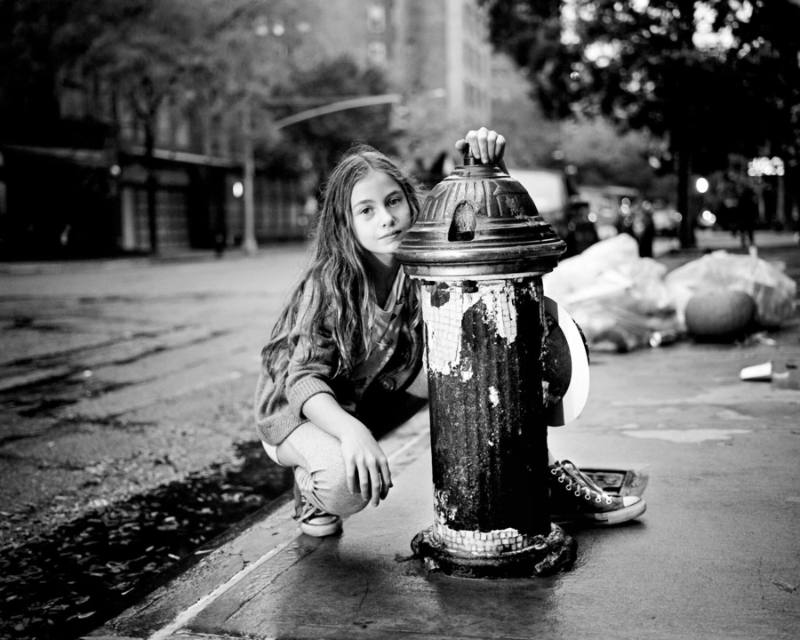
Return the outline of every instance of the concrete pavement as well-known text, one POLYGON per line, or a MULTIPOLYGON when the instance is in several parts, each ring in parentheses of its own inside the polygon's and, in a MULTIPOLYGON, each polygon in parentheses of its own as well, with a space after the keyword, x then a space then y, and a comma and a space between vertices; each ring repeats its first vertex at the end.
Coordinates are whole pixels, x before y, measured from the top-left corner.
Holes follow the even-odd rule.
MULTIPOLYGON (((738 379, 740 368, 769 360, 800 363, 800 324, 796 321, 771 336, 774 342, 756 340, 740 345, 702 345, 685 342, 665 348, 594 356, 591 399, 581 418, 566 428, 550 430, 550 449, 582 466, 641 463, 649 465, 648 511, 639 521, 613 528, 566 527, 578 541, 578 560, 571 570, 550 578, 525 580, 465 580, 428 572, 410 556, 409 541, 433 520, 426 414, 422 413, 387 436, 383 443, 392 460, 395 487, 385 503, 348 519, 341 537, 318 540, 298 535, 287 504, 265 513, 178 578, 93 633, 92 638, 440 638, 795 638, 800 625, 800 466, 800 392, 738 379)), ((775 243, 773 256, 788 262, 795 279, 800 273, 797 245, 775 243)), ((730 245, 728 238, 715 236, 720 249, 730 245)))

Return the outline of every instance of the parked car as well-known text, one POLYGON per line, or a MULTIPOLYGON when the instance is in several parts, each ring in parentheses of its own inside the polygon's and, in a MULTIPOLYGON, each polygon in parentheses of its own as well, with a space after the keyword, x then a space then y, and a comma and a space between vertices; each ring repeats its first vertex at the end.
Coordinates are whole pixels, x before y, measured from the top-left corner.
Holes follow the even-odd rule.
POLYGON ((552 225, 556 232, 567 244, 566 252, 562 257, 576 255, 599 240, 597 229, 589 217, 589 203, 580 196, 571 176, 562 171, 539 169, 509 169, 509 174, 525 188, 533 200, 541 217, 552 225))
MULTIPOLYGON (((590 203, 590 218, 597 226, 600 237, 604 239, 620 233, 626 233, 637 239, 640 257, 652 257, 654 237, 661 231, 666 232, 666 225, 670 226, 675 223, 674 217, 670 214, 654 210, 653 204, 644 198, 639 190, 633 187, 613 185, 585 187, 582 193, 590 203), (664 225, 660 230, 659 225, 664 225)), ((677 223, 679 226, 681 216, 677 216, 677 223)))
POLYGON ((606 239, 618 234, 619 230, 619 222, 620 216, 619 201, 606 192, 604 187, 590 186, 583 186, 581 189, 581 195, 589 204, 590 211, 589 214, 590 218, 597 228, 598 234, 601 239, 606 239))
POLYGON ((590 215, 597 226, 601 237, 605 238, 615 235, 620 232, 630 232, 634 219, 641 209, 643 202, 642 196, 639 190, 631 187, 612 185, 582 187, 582 194, 590 204, 590 215))
POLYGON ((678 237, 682 216, 677 210, 667 205, 662 206, 655 206, 653 210, 653 221, 656 235, 663 237, 678 237))

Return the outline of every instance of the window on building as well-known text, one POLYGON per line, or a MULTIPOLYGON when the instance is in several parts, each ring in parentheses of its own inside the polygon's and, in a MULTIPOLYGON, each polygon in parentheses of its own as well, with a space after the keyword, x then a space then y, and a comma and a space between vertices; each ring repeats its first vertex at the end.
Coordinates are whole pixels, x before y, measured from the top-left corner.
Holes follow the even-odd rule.
POLYGON ((375 41, 369 43, 367 53, 368 60, 372 65, 381 66, 385 64, 387 60, 387 48, 384 42, 375 41))
MULTIPOLYGON (((0 216, 6 215, 7 211, 7 205, 6 184, 4 181, 0 181, 0 216)), ((0 154, 0 166, 2 166, 2 157, 0 154)))
POLYGON ((172 106, 169 102, 165 102, 159 109, 156 116, 156 128, 155 133, 156 145, 171 147, 173 142, 173 137, 172 106))
POLYGON ((369 33, 380 34, 385 33, 386 27, 386 14, 385 7, 381 4, 371 3, 367 9, 367 25, 369 33))
POLYGON ((185 114, 178 113, 175 124, 174 141, 176 147, 182 149, 186 149, 190 148, 190 128, 189 121, 185 114))
POLYGON ((465 103, 467 107, 471 107, 475 106, 475 102, 476 98, 474 86, 468 82, 464 82, 464 91, 465 103))
POLYGON ((62 116, 68 118, 80 118, 86 116, 86 99, 84 94, 76 87, 62 87, 59 97, 60 104, 59 108, 62 116))
POLYGON ((137 142, 137 134, 136 119, 134 114, 128 101, 118 96, 115 96, 116 103, 115 108, 118 116, 120 133, 122 139, 129 142, 137 142))
POLYGON ((468 2, 465 6, 464 16, 465 28, 465 32, 471 36, 475 35, 474 23, 473 8, 468 2))

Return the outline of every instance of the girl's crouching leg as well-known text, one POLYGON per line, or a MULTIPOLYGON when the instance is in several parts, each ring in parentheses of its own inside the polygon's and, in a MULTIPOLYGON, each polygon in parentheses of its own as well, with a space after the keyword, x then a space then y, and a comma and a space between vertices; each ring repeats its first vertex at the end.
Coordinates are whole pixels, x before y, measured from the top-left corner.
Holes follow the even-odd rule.
POLYGON ((303 497, 321 511, 344 518, 359 512, 367 506, 369 500, 363 498, 360 493, 352 493, 348 487, 343 462, 333 467, 328 467, 314 471, 310 473, 301 467, 294 467, 295 479, 303 497))
POLYGON ((282 463, 287 463, 294 467, 296 483, 306 501, 321 511, 342 517, 346 517, 363 509, 370 502, 357 493, 352 493, 348 487, 346 474, 339 441, 335 438, 310 422, 305 422, 293 431, 278 448, 278 455, 282 463))

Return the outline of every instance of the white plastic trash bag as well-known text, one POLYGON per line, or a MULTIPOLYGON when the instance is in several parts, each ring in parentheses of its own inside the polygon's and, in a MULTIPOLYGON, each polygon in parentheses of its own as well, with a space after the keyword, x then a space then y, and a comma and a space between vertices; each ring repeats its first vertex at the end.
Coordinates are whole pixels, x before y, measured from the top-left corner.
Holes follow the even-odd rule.
POLYGON ((557 300, 567 308, 581 328, 592 348, 608 344, 618 351, 627 351, 659 342, 663 334, 675 335, 679 328, 675 320, 674 305, 671 294, 664 281, 667 267, 650 258, 639 258, 637 241, 627 234, 621 234, 592 245, 580 254, 562 261, 554 271, 543 276, 544 293, 557 300))
POLYGON ((555 270, 544 275, 543 281, 546 294, 562 303, 569 305, 574 300, 593 298, 610 293, 618 293, 624 291, 630 283, 629 279, 618 275, 615 271, 616 266, 639 260, 637 241, 628 234, 620 234, 592 245, 579 254, 561 261, 555 270), (602 274, 606 275, 602 278, 598 278, 602 274))
POLYGON ((637 241, 627 234, 620 234, 591 246, 580 254, 562 261, 555 270, 542 276, 545 293, 571 309, 590 301, 594 302, 606 300, 616 306, 621 305, 643 315, 671 313, 675 310, 671 292, 665 285, 666 266, 651 258, 639 258, 637 241))

